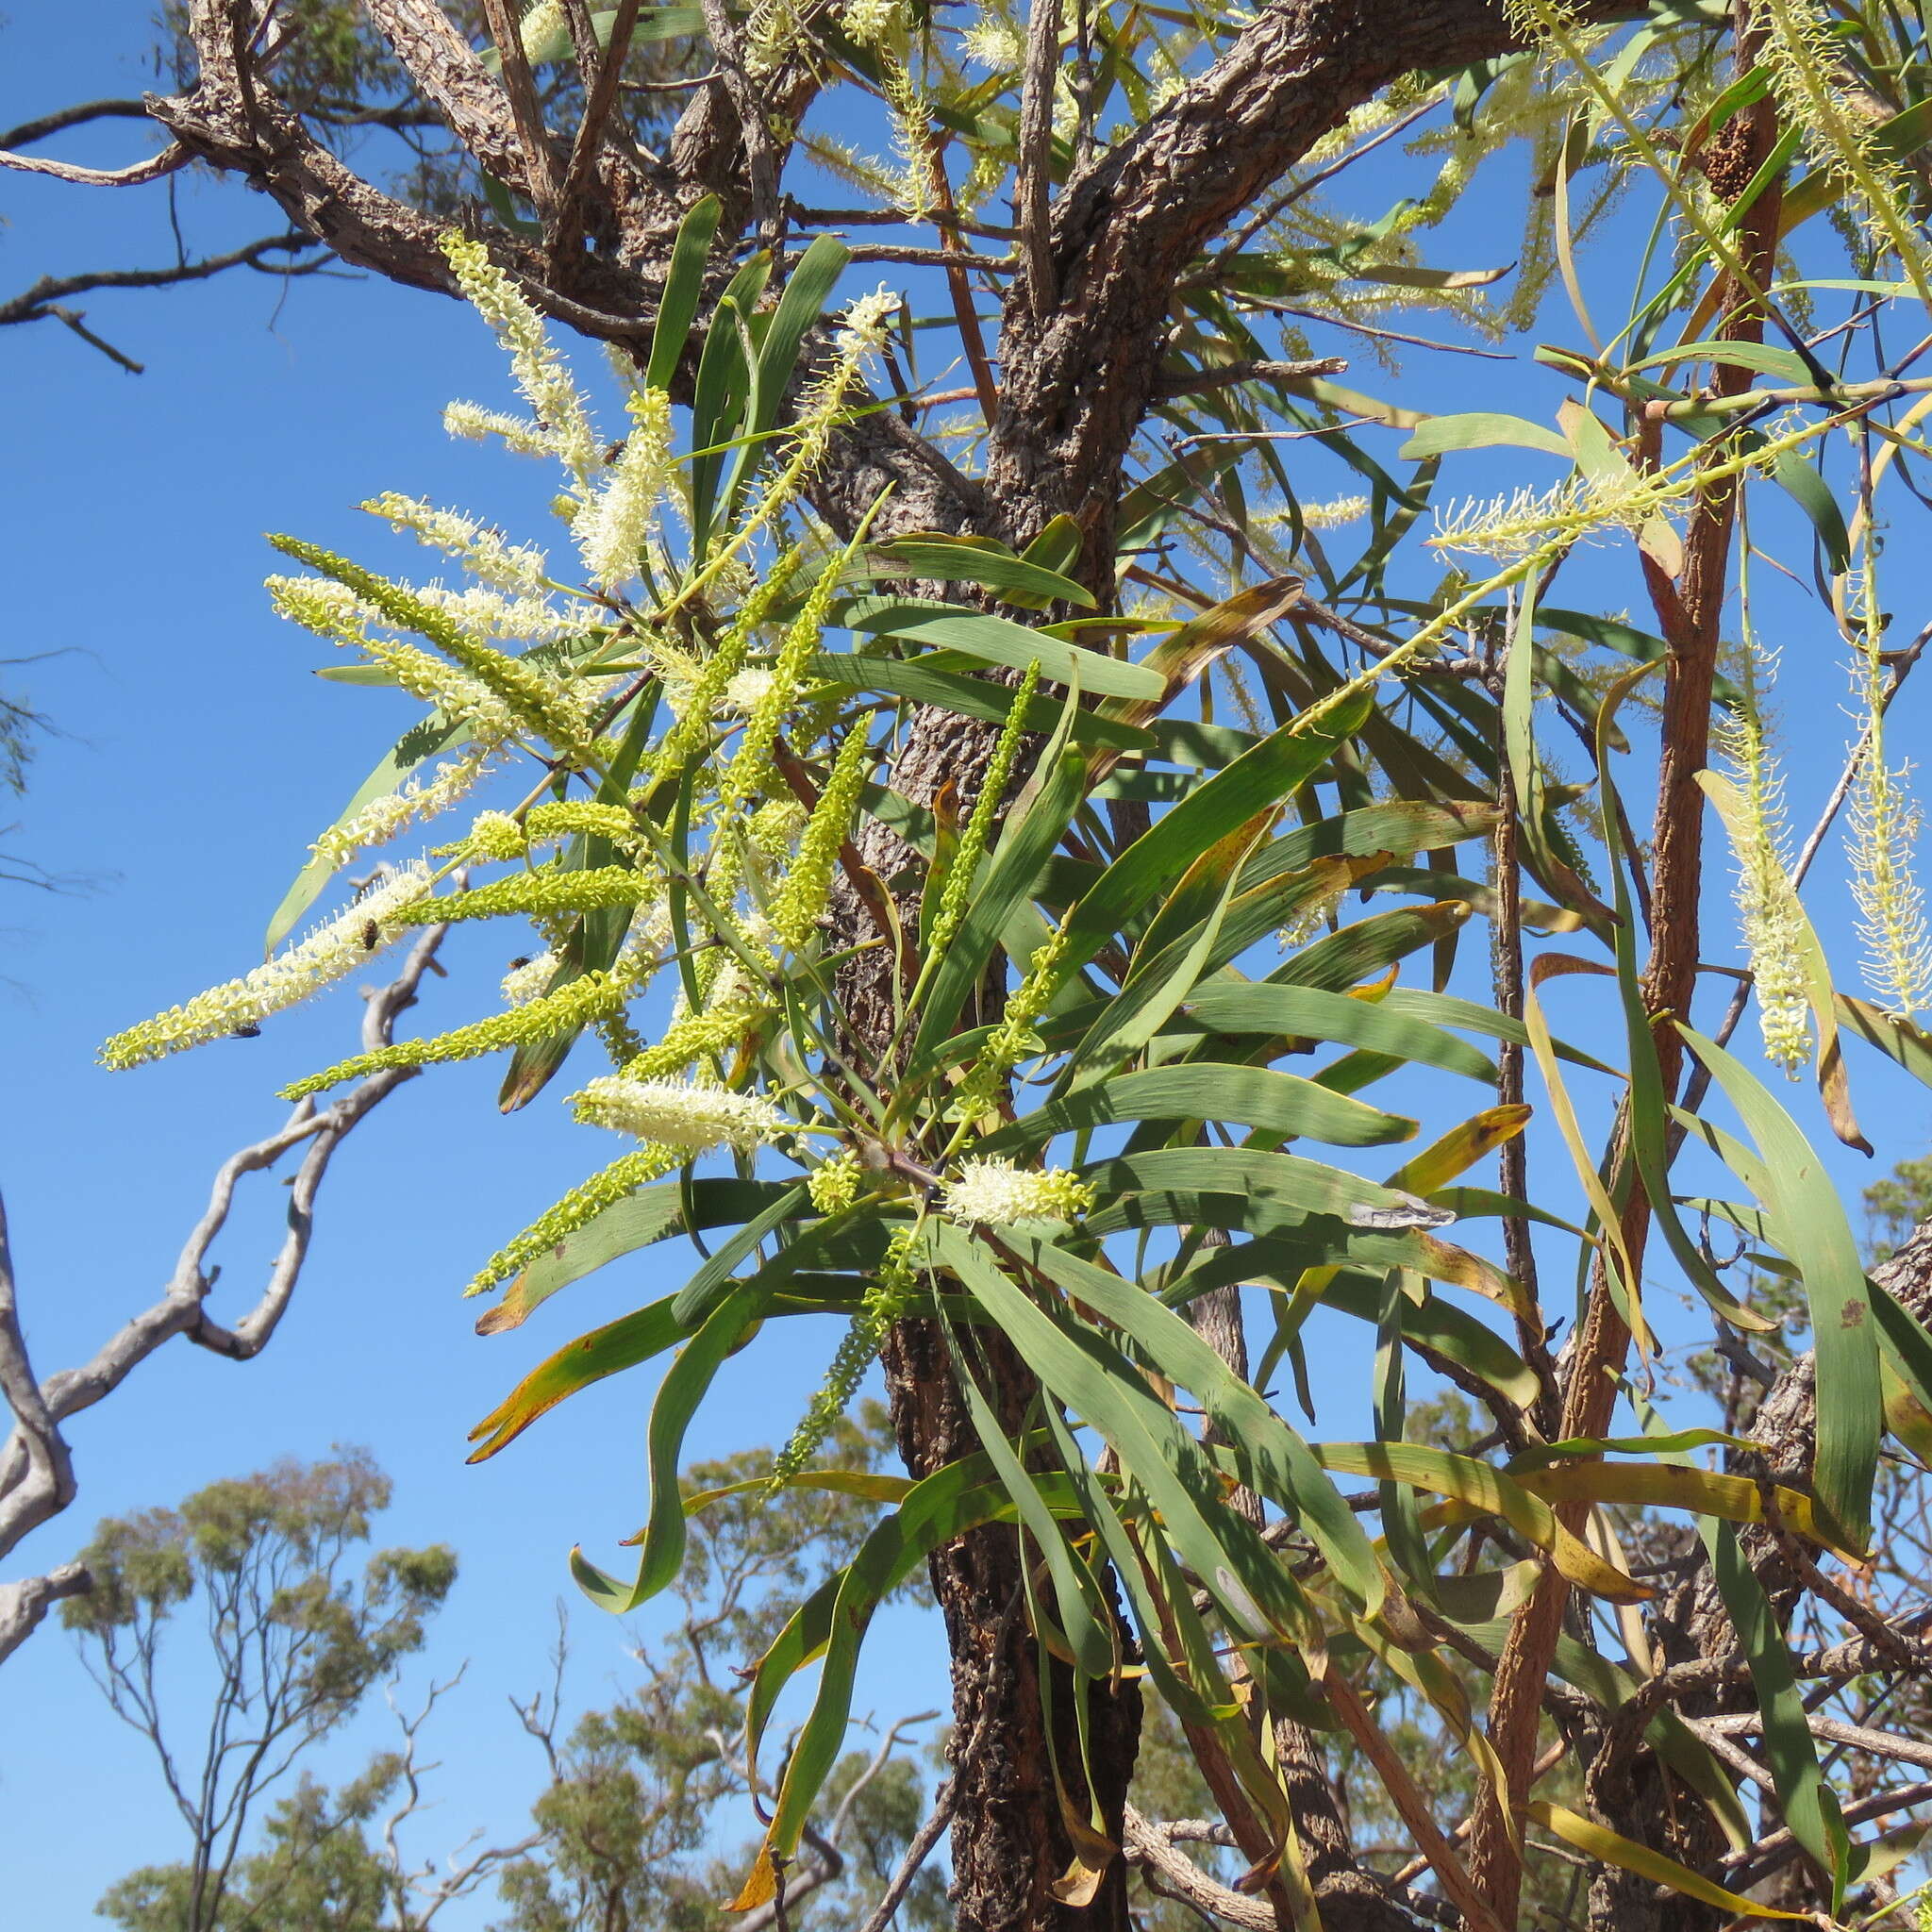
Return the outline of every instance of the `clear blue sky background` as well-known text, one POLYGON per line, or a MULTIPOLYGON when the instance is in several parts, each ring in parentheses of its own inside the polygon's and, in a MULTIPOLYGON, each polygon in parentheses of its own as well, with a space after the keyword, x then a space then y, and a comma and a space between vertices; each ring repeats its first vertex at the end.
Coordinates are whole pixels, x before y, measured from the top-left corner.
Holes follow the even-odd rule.
MULTIPOLYGON (((12 844, 51 869, 93 875, 93 891, 53 898, 0 888, 0 1034, 11 1102, 0 1114, 0 1163, 31 1341, 42 1374, 75 1361, 160 1288, 221 1157, 278 1122, 275 1084, 346 1051, 357 1021, 352 995, 160 1068, 110 1076, 92 1058, 108 1032, 245 967, 297 861, 407 716, 387 696, 315 681, 316 642, 273 617, 261 591, 267 528, 379 557, 377 532, 351 506, 385 487, 479 508, 525 531, 542 523, 541 475, 442 438, 437 419, 448 396, 501 397, 501 365, 484 329, 457 306, 367 279, 312 278, 289 288, 253 277, 87 303, 91 322, 149 369, 127 376, 55 324, 0 333, 9 454, 0 478, 0 656, 66 653, 15 675, 65 734, 44 745, 12 844)), ((64 1559, 100 1515, 175 1500, 203 1482, 342 1441, 368 1444, 397 1480, 385 1540, 454 1543, 464 1574, 434 1643, 439 1671, 471 1660, 430 1744, 444 1766, 422 1851, 456 1844, 475 1825, 512 1834, 538 1785, 538 1762, 504 1701, 541 1683, 572 1541, 607 1557, 641 1517, 646 1375, 619 1378, 579 1397, 488 1466, 463 1466, 465 1432, 527 1367, 564 1340, 675 1285, 682 1257, 660 1249, 576 1286, 514 1335, 478 1341, 458 1290, 473 1264, 604 1156, 551 1105, 499 1118, 492 1064, 416 1082, 350 1141, 328 1183, 307 1279, 270 1351, 242 1368, 175 1343, 73 1430, 82 1501, 13 1557, 9 1574, 64 1559)), ((20 1925, 80 1928, 114 1876, 176 1852, 176 1827, 142 1746, 103 1708, 62 1633, 48 1628, 0 1673, 0 1864, 20 1925)), ((41 274, 162 261, 170 253, 162 191, 88 192, 10 174, 0 178, 0 287, 9 293, 41 274)), ((0 125, 74 99, 140 91, 147 9, 127 0, 74 8, 27 0, 0 38, 0 125)), ((1794 818, 1807 824, 1843 752, 1838 655, 1815 612, 1785 641, 1794 818)), ((691 1433, 694 1456, 782 1438, 823 1365, 808 1348, 746 1352, 691 1433)), ((1418 355, 1404 399, 1441 410, 1489 406, 1546 417, 1563 391, 1533 368, 1418 355)), ((866 1703, 890 1715, 942 1701, 931 1625, 907 1614, 883 1630, 866 1703)), ((285 1195, 256 1178, 224 1243, 219 1312, 237 1313, 264 1275, 285 1195)), ((1932 1096, 1861 1057, 1857 1099, 1886 1164, 1924 1149, 1932 1096)), ((491 1003, 503 941, 465 934, 411 1024, 448 1024, 491 1003)), ((196 250, 270 232, 275 211, 257 196, 183 177, 180 219, 196 250)), ((575 1701, 609 1702, 627 1681, 629 1636, 583 1606, 574 1613, 575 1701)), ((1357 1407, 1367 1378, 1360 1337, 1319 1329, 1315 1384, 1357 1407)), ((143 150, 143 132, 112 123, 43 151, 108 163, 143 150)), ((1465 217, 1432 254, 1442 266, 1497 258, 1514 241, 1465 217)), ((1834 850, 1821 866, 1814 908, 1828 935, 1849 931, 1834 850)), ((1574 566, 1565 601, 1601 580, 1615 609, 1631 596, 1628 563, 1574 566)), ((318 1764, 341 1775, 386 1736, 367 1724, 318 1764)), ((1923 620, 1902 569, 1892 597, 1907 636, 1923 620)), ((1922 706, 1907 702, 1898 741, 1922 741, 1922 706)), ((1355 1434, 1354 1412, 1324 1415, 1324 1433, 1355 1434)), ((1849 1190, 1874 1170, 1834 1155, 1849 1190)), ((446 1921, 480 1927, 487 1902, 446 1921)))

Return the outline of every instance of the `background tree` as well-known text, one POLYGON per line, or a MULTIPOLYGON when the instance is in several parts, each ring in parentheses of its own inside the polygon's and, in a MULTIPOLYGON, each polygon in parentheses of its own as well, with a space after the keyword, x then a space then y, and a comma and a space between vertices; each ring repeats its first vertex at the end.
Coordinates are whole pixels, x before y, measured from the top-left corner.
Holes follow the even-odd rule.
MULTIPOLYGON (((192 1845, 184 1870, 137 1874, 117 1890, 111 1907, 130 1925, 176 1922, 188 1932, 215 1932, 250 1823, 264 1796, 287 1776, 300 1757, 351 1719, 367 1695, 425 1643, 429 1621, 456 1580, 456 1555, 445 1547, 379 1549, 356 1567, 375 1516, 390 1505, 391 1484, 364 1453, 349 1451, 316 1465, 282 1464, 247 1479, 214 1482, 175 1507, 103 1521, 81 1557, 92 1588, 61 1604, 61 1621, 78 1635, 92 1673, 115 1713, 148 1740, 192 1845), (170 1718, 161 1662, 167 1636, 190 1605, 199 1612, 216 1684, 210 1707, 182 1724, 170 1718)), ((299 1808, 281 1822, 292 1830, 299 1808)))
MULTIPOLYGON (((1120 1926, 1143 1679, 1173 1712, 1244 1863, 1235 1888, 1201 1878, 1190 1902, 1234 1924, 1395 1927, 1445 1909, 1482 1928, 1519 1921, 1534 1828, 1591 1863, 1591 1924, 1706 1925, 1769 1880, 1837 1915, 1902 1843, 1867 1826, 1927 1801, 1911 1735, 1857 1720, 1874 1674, 1909 1689, 1927 1668, 1920 1609, 1868 1586, 1871 1529, 1932 1398, 1932 1239, 1871 1274, 1796 1119, 1727 1048, 1755 991, 1769 1058, 1817 1081, 1825 1129, 1857 1147, 1845 1041, 1924 1074, 1925 922, 1888 714, 1923 645, 1887 637, 1887 525, 1913 516, 1920 376, 1882 319, 1932 299, 1920 212, 1924 42, 1882 5, 1276 4, 1239 16, 1035 5, 1026 20, 883 7, 708 8, 686 24, 705 69, 660 155, 628 123, 622 82, 640 11, 562 9, 584 112, 551 127, 524 25, 492 5, 485 51, 427 0, 370 0, 367 14, 499 195, 450 228, 354 169, 278 72, 296 30, 241 0, 192 8, 193 85, 147 108, 171 144, 124 184, 200 161, 242 175, 350 262, 469 298, 507 341, 527 416, 458 406, 452 423, 560 463, 569 564, 407 497, 369 506, 474 572, 460 604, 290 539, 282 606, 428 707, 438 808, 520 749, 527 785, 437 855, 488 884, 400 875, 329 929, 382 940, 445 917, 531 918, 545 946, 503 1011, 297 1082, 507 1049, 506 1106, 531 1101, 591 1029, 614 1060, 574 1105, 639 1142, 483 1267, 497 1332, 590 1268, 672 1233, 738 1229, 686 1286, 542 1364, 479 1431, 490 1454, 577 1386, 679 1345, 652 1418, 654 1509, 634 1583, 579 1565, 592 1597, 622 1609, 669 1587, 690 1539, 675 1463, 685 1424, 724 1356, 812 1315, 850 1324, 824 1393, 771 1480, 811 1488, 810 1454, 876 1349, 908 1474, 838 1582, 808 1597, 757 1664, 749 1746, 793 1672, 825 1659, 741 1907, 779 1901, 844 1740, 861 1626, 880 1594, 925 1559, 952 1652, 954 1908, 968 1927, 1120 1926), (1502 274, 1431 264, 1422 244, 1492 154, 1522 139, 1534 156, 1522 313, 1557 267, 1591 348, 1541 351, 1571 391, 1549 422, 1427 411, 1340 387, 1306 329, 1384 342, 1387 291, 1495 327, 1477 292, 1502 274), (1860 732, 1803 853, 1786 840, 1763 702, 1763 543, 1814 547, 1809 627, 1855 674, 1860 732), (1657 1273, 1693 1291, 1762 1388, 1747 1438, 1674 1429, 1655 1405, 1657 1273), (1274 1392, 1317 1304, 1372 1324, 1373 1441, 1307 1444, 1274 1392), (1839 992, 1796 889, 1848 795, 1872 1001, 1839 992), (1750 970, 1727 1012, 1700 1010, 1707 794, 1737 845, 1750 970), (1376 1664, 1401 1676, 1474 1769, 1468 1816, 1449 1822, 1361 1698, 1376 1664), (1574 268, 1578 220, 1623 193, 1647 195, 1657 241, 1630 269, 1628 313, 1599 329, 1574 268), (1284 1153, 1421 1138, 1421 1121, 1357 1097, 1416 1062, 1489 1084, 1494 1105, 1446 1111, 1411 1161, 1284 1153), (1343 1736, 1370 1765, 1416 1853, 1400 1882, 1359 1855, 1331 1770, 1343 1736), (630 433, 611 445, 541 334, 545 314, 622 349, 630 433), (1407 1440, 1411 1366, 1468 1393, 1478 1433, 1449 1450, 1407 1440), (1404 132, 1419 192, 1374 216, 1339 205, 1347 171, 1404 132), (878 262, 943 278, 939 322, 891 299, 833 300, 844 273, 878 262), (1613 1512, 1667 1498, 1697 1519, 1697 1547, 1631 1557, 1613 1512), (1525 1049, 1575 1172, 1529 1175, 1525 1049), (1500 447, 1508 489, 1424 516, 1442 476, 1500 447), (1447 991, 1473 908, 1492 927, 1488 1005, 1447 991), (1564 1056, 1611 1080, 1598 1145, 1575 1132, 1564 1056), (1583 1288, 1560 1355, 1538 1260, 1557 1249, 1583 1288), (1799 1284, 1815 1352, 1781 1357, 1771 1280, 1799 1284), (827 129, 840 105, 893 131, 897 158, 876 164, 827 129), (1646 736, 1659 788, 1647 825, 1619 790, 1625 749, 1646 736), (830 209, 785 192, 808 158, 836 170, 862 206, 830 209), (1601 992, 1583 1036, 1618 1064, 1553 1041, 1543 1006, 1601 992), (1680 1195, 1745 1240, 1728 1263, 1689 1230, 1680 1195), (1239 1285, 1265 1290, 1274 1330, 1251 1367, 1239 1285), (1315 452, 1362 479, 1366 500, 1319 499, 1315 452), (1721 634, 1734 591, 1748 669, 1720 682, 1721 634), (1441 1229, 1494 1219, 1504 1265, 1441 1229), (1541 1785, 1566 1758, 1585 1768, 1580 1811, 1541 1785), (1424 902, 1343 917, 1349 887, 1424 902), (1660 666, 1655 719, 1625 701, 1660 666), (971 385, 935 387, 936 342, 971 385), (1496 1190, 1459 1178, 1501 1148, 1496 1190), (1628 582, 1588 558, 1616 541, 1628 582), (1389 973, 1427 953, 1427 988, 1389 973)), ((426 814, 429 774, 333 834, 341 857, 426 814)), ((168 1014, 108 1043, 118 1064, 195 1042, 202 1028, 168 1014)))
MULTIPOLYGON (((691 1470, 691 1497, 729 1492, 694 1518, 699 1557, 678 1580, 680 1614, 658 1656, 636 1650, 641 1678, 615 1707, 588 1712, 561 1734, 567 1653, 560 1634, 551 1688, 515 1708, 549 1769, 527 1835, 510 1844, 472 1837, 439 1858, 415 1855, 439 1765, 424 1756, 438 1704, 464 1674, 457 1670, 398 1720, 399 1741, 333 1790, 299 1762, 382 1683, 394 1706, 393 1666, 419 1646, 445 1552, 377 1558, 382 1573, 419 1576, 418 1599, 375 1621, 380 1596, 355 1604, 340 1583, 356 1510, 381 1507, 388 1489, 363 1459, 211 1487, 173 1511, 104 1524, 86 1557, 101 1583, 64 1615, 92 1641, 114 1707, 154 1740, 178 1807, 184 1780, 160 1741, 162 1701, 192 1706, 202 1686, 158 1641, 185 1587, 203 1574, 218 1668, 208 1725, 233 1757, 269 1746, 260 1770, 232 1778, 234 1824, 218 1834, 197 1821, 207 1871, 198 1895, 193 1860, 130 1873, 105 1894, 100 1913, 134 1932, 427 1932, 449 1907, 495 1882, 507 1907, 503 1932, 719 1932, 732 1922, 718 1905, 754 1789, 741 1752, 743 1677, 718 1659, 756 1654, 864 1538, 868 1511, 851 1495, 801 1490, 768 1504, 760 1494, 769 1450, 691 1470), (287 1652, 275 1710, 248 1677, 247 1660, 278 1644, 287 1652), (253 1849, 233 1855, 270 1784, 293 1771, 298 1783, 269 1808, 253 1849)), ((933 1712, 858 1728, 859 1744, 834 1772, 787 1896, 791 1925, 890 1926, 916 1932, 946 1923, 941 1880, 925 1864, 936 1839, 909 1737, 933 1712)), ((838 1427, 831 1444, 845 1470, 871 1471, 890 1447, 883 1410, 874 1404, 838 1427)))

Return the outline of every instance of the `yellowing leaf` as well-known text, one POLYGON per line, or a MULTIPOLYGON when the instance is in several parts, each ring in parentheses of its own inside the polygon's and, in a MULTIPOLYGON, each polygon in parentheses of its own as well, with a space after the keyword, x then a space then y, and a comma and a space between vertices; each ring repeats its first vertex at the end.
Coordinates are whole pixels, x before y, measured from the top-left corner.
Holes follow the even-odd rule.
POLYGON ((1530 1800, 1524 1807, 1526 1816, 1589 1857, 1625 1869, 1710 1906, 1744 1918, 1772 1918, 1813 1922, 1813 1914, 1775 1907, 1727 1890, 1661 1854, 1635 1842, 1560 1806, 1542 1800, 1530 1800))

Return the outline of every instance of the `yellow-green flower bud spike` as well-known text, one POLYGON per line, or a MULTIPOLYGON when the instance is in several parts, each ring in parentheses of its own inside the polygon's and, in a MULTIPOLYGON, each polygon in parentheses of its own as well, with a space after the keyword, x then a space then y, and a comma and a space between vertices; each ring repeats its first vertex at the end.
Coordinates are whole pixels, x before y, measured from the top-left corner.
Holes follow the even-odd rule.
POLYGON ((464 892, 425 900, 405 915, 408 923, 421 924, 514 914, 550 916, 641 903, 656 896, 658 887, 653 874, 619 866, 574 870, 553 865, 498 880, 464 892))
POLYGON ((1041 676, 1038 659, 1028 665, 995 746, 982 788, 968 817, 941 892, 940 908, 927 941, 927 955, 935 960, 943 957, 965 917, 975 876, 1025 733, 1025 719, 1041 676))
POLYGON ((771 905, 771 923, 780 943, 794 953, 802 952, 816 935, 817 923, 825 910, 841 846, 848 834, 865 778, 875 755, 869 737, 876 715, 869 710, 858 720, 842 743, 825 787, 808 821, 796 856, 771 905))
POLYGON ((478 814, 473 822, 468 838, 460 848, 466 856, 480 861, 506 862, 525 856, 529 848, 528 835, 513 815, 498 810, 489 810, 478 814))
POLYGON ((674 1023, 661 1041, 649 1047, 623 1069, 625 1078, 642 1081, 686 1072, 701 1059, 717 1058, 737 1050, 748 1031, 771 1009, 763 1006, 742 1002, 684 1016, 674 1023))
POLYGON ((410 591, 312 543, 277 534, 269 540, 275 548, 346 586, 392 625, 423 635, 459 667, 491 690, 536 737, 560 751, 581 750, 589 741, 589 727, 579 697, 557 686, 531 663, 489 647, 468 633, 451 615, 410 591))
POLYGON ((682 1164, 685 1153, 674 1147, 647 1145, 625 1154, 568 1193, 488 1262, 465 1290, 465 1296, 478 1295, 517 1274, 555 1246, 635 1191, 682 1164))
POLYGON ((910 1261, 915 1231, 906 1230, 892 1237, 878 1274, 856 1313, 819 1391, 814 1395, 794 1433, 774 1462, 767 1492, 775 1491, 805 1467, 848 1406, 868 1367, 893 1324, 903 1315, 917 1288, 917 1274, 910 1261))
POLYGON ((628 984, 604 973, 589 973, 558 989, 512 1010, 498 1013, 439 1036, 400 1042, 359 1054, 282 1090, 281 1098, 293 1101, 375 1072, 466 1059, 515 1047, 528 1041, 578 1028, 621 1007, 630 992, 628 984))
POLYGON ((974 1068, 955 1091, 946 1118, 962 1122, 976 1121, 994 1109, 1003 1079, 1022 1059, 1042 1048, 1034 1026, 1058 990, 1068 941, 1063 927, 1034 954, 1027 974, 1009 997, 1001 1019, 990 1035, 974 1068))
POLYGON ((601 837, 616 843, 628 844, 637 841, 638 826, 630 812, 622 807, 590 800, 573 800, 540 804, 531 808, 525 817, 524 829, 528 841, 533 843, 575 836, 601 837))
POLYGON ((722 638, 685 696, 680 697, 677 720, 652 757, 649 769, 653 781, 678 770, 706 744, 725 689, 741 668, 757 633, 786 591, 807 555, 804 543, 789 546, 745 601, 730 629, 722 638))
POLYGON ((772 682, 745 722, 738 751, 720 779, 715 810, 721 821, 769 788, 772 774, 772 748, 801 685, 807 661, 820 648, 830 608, 838 592, 843 571, 860 541, 858 536, 839 558, 826 563, 789 629, 773 666, 772 682))
POLYGON ((857 1158, 849 1152, 842 1152, 812 1169, 808 1178, 808 1191, 814 1208, 822 1214, 830 1214, 850 1207, 857 1201, 863 1172, 857 1158))
POLYGON ((304 940, 249 973, 110 1038, 99 1051, 103 1065, 121 1071, 253 1026, 350 974, 399 936, 401 915, 428 890, 428 869, 419 861, 398 871, 304 940))

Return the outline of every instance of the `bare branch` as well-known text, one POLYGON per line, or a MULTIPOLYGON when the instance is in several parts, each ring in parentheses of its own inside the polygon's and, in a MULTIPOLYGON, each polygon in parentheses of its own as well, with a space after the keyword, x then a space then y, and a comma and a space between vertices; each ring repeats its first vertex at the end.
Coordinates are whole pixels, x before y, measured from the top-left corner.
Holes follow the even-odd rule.
MULTIPOLYGON (((234 1360, 249 1360, 266 1346, 290 1304, 308 1251, 317 1192, 341 1140, 417 1070, 387 1068, 364 1080, 325 1110, 299 1103, 281 1129, 230 1156, 216 1174, 208 1206, 187 1240, 162 1295, 113 1333, 84 1365, 38 1379, 17 1315, 13 1277, 0 1218, 0 1389, 15 1424, 0 1452, 0 1557, 73 1503, 76 1488, 60 1424, 108 1396, 142 1362, 176 1335, 234 1360), (220 1271, 208 1257, 229 1217, 237 1185, 244 1174, 265 1170, 304 1141, 308 1143, 291 1190, 286 1232, 264 1290, 251 1309, 229 1328, 214 1322, 205 1307, 220 1271)), ((389 1042, 398 1015, 414 1003, 422 976, 430 970, 447 927, 428 927, 413 943, 394 982, 369 993, 360 1029, 365 1049, 389 1042)), ((30 1634, 53 1601, 85 1587, 71 1567, 0 1591, 0 1661, 30 1634)))
POLYGON ((953 1785, 949 1779, 940 1791, 933 1807, 914 1836, 879 1903, 858 1932, 885 1932, 918 1874, 931 1855, 951 1821, 954 1807, 953 1785))
POLYGON ((1060 0, 1031 0, 1019 135, 1019 150, 1015 205, 1026 265, 1026 298, 1035 317, 1046 317, 1058 298, 1058 279, 1052 254, 1050 197, 1054 105, 1059 58, 1060 0))
POLYGON ((1265 1899, 1237 1892, 1209 1878, 1156 1826, 1130 1806, 1126 1808, 1124 1855, 1129 1862, 1154 1873, 1185 1905, 1249 1932, 1276 1932, 1278 1921, 1274 1907, 1265 1899))
POLYGON ((0 149, 0 167, 43 175, 75 184, 93 186, 134 186, 158 179, 186 166, 193 158, 190 151, 176 141, 155 155, 117 170, 100 170, 0 149))
POLYGON ((76 104, 24 123, 0 134, 0 149, 11 150, 28 146, 67 129, 97 120, 111 118, 142 120, 149 117, 145 102, 131 98, 105 98, 76 104))
POLYGON ((482 0, 484 14, 500 55, 504 87, 525 159, 522 171, 540 211, 547 221, 556 211, 558 187, 555 164, 517 15, 506 0, 482 0))

